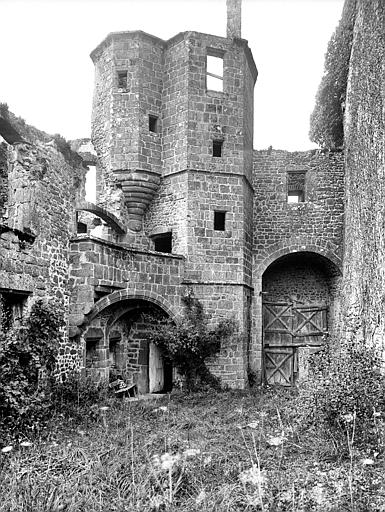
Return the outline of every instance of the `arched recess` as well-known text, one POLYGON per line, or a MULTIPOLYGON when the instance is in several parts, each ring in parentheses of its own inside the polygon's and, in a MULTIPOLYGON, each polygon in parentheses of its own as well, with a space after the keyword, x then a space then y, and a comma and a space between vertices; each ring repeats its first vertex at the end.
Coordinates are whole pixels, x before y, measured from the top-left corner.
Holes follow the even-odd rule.
MULTIPOLYGON (((256 253, 253 268, 253 277, 254 293, 252 323, 252 338, 249 353, 249 364, 250 370, 254 372, 258 378, 263 379, 264 373, 263 332, 263 311, 262 302, 267 300, 267 296, 263 292, 263 277, 268 268, 273 264, 283 258, 290 255, 295 258, 300 258, 303 253, 313 254, 315 258, 319 258, 319 261, 324 263, 324 269, 327 269, 327 273, 331 278, 334 298, 329 305, 329 331, 333 330, 333 325, 338 313, 339 304, 338 295, 339 284, 342 274, 342 261, 330 248, 314 243, 309 243, 305 240, 298 239, 290 243, 281 242, 273 246, 260 257, 256 253)), ((301 372, 304 374, 300 378, 305 376, 305 372, 301 372)))
POLYGON ((307 374, 309 355, 320 350, 326 338, 333 329, 338 307, 338 294, 341 272, 336 262, 317 252, 301 250, 289 252, 271 261, 262 274, 262 303, 261 320, 262 324, 263 370, 265 381, 271 385, 277 384, 287 386, 294 385, 300 380, 306 378, 307 374))
MULTIPOLYGON (((98 344, 98 360, 93 363, 93 368, 88 368, 86 373, 114 381, 120 376, 128 384, 136 384, 140 394, 170 391, 172 384, 172 369, 169 363, 163 359, 157 347, 149 342, 149 333, 151 325, 162 319, 168 319, 175 320, 176 316, 172 308, 165 299, 152 292, 134 294, 124 290, 108 295, 97 302, 88 316, 88 325, 84 333, 85 347, 91 346, 88 340, 89 334, 95 338, 94 332, 103 332, 98 344)), ((86 356, 84 361, 92 361, 92 358, 86 356)))

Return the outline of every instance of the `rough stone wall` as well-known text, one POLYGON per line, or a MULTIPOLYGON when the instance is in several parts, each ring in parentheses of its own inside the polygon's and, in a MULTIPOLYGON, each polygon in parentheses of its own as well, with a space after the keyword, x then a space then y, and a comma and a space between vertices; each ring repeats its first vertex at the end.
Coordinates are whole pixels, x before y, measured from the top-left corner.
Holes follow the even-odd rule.
MULTIPOLYGON (((119 245, 100 240, 87 237, 72 239, 70 259, 71 263, 70 268, 72 294, 70 308, 70 324, 72 328, 72 335, 79 334, 76 326, 82 326, 85 320, 85 315, 89 314, 98 298, 98 291, 107 296, 107 303, 109 294, 118 294, 111 299, 113 303, 134 296, 158 300, 164 303, 166 312, 172 308, 177 316, 181 294, 180 285, 182 281, 184 269, 184 261, 181 257, 125 248, 119 245)), ((104 307, 110 305, 106 303, 104 307)))
MULTIPOLYGON (((57 148, 54 142, 49 143, 36 140, 33 144, 26 142, 7 147, 7 152, 8 218, 1 224, 0 235, 0 288, 2 292, 20 293, 28 298, 25 310, 26 312, 36 299, 41 298, 45 300, 56 299, 63 311, 66 324, 68 324, 69 291, 69 241, 75 226, 75 200, 86 170, 72 167, 57 148)), ((78 346, 69 344, 64 335, 60 350, 58 372, 64 373, 70 370, 78 361, 80 350, 78 346)))
POLYGON ((384 299, 385 279, 385 244, 384 229, 385 207, 385 5, 382 0, 366 1, 357 0, 356 13, 349 73, 345 117, 346 212, 345 227, 345 245, 342 314, 342 332, 347 338, 355 341, 363 339, 368 343, 375 342, 383 345, 385 332, 385 303, 384 299))
POLYGON ((7 146, 5 142, 0 142, 0 219, 5 215, 8 199, 8 171, 7 166, 8 168, 7 157, 7 146))
POLYGON ((254 217, 253 222, 254 236, 253 247, 256 265, 276 250, 297 244, 307 246, 319 247, 325 255, 339 259, 342 257, 343 216, 344 212, 344 182, 343 157, 342 153, 322 153, 314 151, 292 153, 278 150, 254 151, 254 217), (287 203, 287 175, 288 171, 306 171, 306 180, 305 203, 287 203))

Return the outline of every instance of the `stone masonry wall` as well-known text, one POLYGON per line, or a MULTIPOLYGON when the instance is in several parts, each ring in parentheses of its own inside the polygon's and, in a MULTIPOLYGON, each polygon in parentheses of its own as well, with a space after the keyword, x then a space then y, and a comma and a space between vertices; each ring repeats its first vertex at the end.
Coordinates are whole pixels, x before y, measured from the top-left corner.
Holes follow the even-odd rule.
MULTIPOLYGON (((76 169, 69 165, 53 143, 34 142, 7 147, 8 207, 8 219, 1 225, 0 236, 0 290, 8 292, 25 294, 27 298, 26 312, 36 299, 41 298, 45 300, 56 299, 62 308, 66 323, 68 322, 69 290, 68 260, 69 256, 69 240, 75 226, 75 198, 85 172, 81 169, 76 169)), ((63 374, 78 364, 79 347, 70 345, 64 337, 60 351, 59 372, 63 374)))
POLYGON ((253 246, 256 266, 276 250, 296 244, 307 246, 319 247, 325 254, 338 259, 342 258, 342 241, 344 205, 343 201, 344 185, 343 155, 339 153, 330 153, 322 154, 316 151, 290 153, 286 151, 273 150, 254 151, 254 220, 253 224, 254 234, 253 246), (287 203, 287 175, 288 171, 306 171, 306 180, 305 203, 287 203))
POLYGON ((356 14, 350 62, 345 117, 346 214, 345 223, 345 244, 342 310, 342 334, 350 340, 355 342, 362 340, 369 344, 373 342, 384 348, 385 330, 385 243, 384 228, 385 206, 385 3, 381 0, 365 1, 356 0, 356 14))

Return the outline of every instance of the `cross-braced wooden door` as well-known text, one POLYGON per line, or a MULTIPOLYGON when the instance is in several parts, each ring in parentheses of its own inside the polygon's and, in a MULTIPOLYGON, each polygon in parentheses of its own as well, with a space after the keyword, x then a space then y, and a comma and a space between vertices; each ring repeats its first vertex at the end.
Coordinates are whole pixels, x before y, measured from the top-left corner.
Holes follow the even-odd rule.
POLYGON ((271 385, 293 386, 298 376, 298 357, 301 347, 310 347, 311 352, 319 350, 323 342, 323 338, 327 333, 327 305, 296 305, 286 302, 263 302, 263 335, 264 369, 265 382, 271 385))

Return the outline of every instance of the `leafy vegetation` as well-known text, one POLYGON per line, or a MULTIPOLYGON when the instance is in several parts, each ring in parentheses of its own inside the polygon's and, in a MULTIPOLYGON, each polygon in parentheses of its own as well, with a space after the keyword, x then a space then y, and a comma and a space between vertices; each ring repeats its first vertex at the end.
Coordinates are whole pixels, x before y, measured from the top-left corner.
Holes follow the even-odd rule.
POLYGON ((298 412, 298 405, 296 394, 289 390, 272 390, 260 388, 251 392, 234 391, 218 392, 213 391, 184 395, 177 393, 153 401, 111 401, 96 409, 92 419, 86 413, 79 424, 69 417, 56 419, 50 426, 50 434, 43 439, 27 439, 7 447, 8 451, 0 453, 1 476, 0 481, 0 511, 54 511, 79 512, 93 510, 153 512, 160 511, 210 512, 282 511, 381 511, 385 500, 385 486, 382 454, 372 457, 354 447, 352 460, 339 454, 332 437, 321 437, 315 428, 303 427, 298 412))
MULTIPOLYGON (((53 376, 57 352, 61 338, 61 329, 63 325, 63 318, 57 305, 53 304, 46 304, 40 300, 33 304, 28 318, 20 326, 1 330, 0 335, 0 424, 3 430, 20 431, 31 426, 45 415, 47 406, 45 392, 46 384, 53 376)), ((3 312, 3 328, 7 322, 3 312)))
POLYGON ((187 388, 190 392, 203 384, 207 384, 219 388, 219 381, 210 372, 206 364, 208 359, 219 352, 222 340, 236 334, 236 325, 234 320, 223 320, 212 330, 209 325, 209 320, 200 301, 190 294, 182 298, 185 308, 183 318, 175 324, 171 320, 159 321, 151 331, 149 339, 159 347, 165 359, 171 361, 185 379, 187 388))
POLYGON ((374 347, 369 347, 362 343, 338 346, 334 341, 328 343, 323 351, 313 357, 313 372, 312 376, 301 391, 301 399, 304 404, 303 411, 310 423, 316 425, 322 425, 331 433, 341 446, 345 444, 347 430, 354 421, 355 442, 373 451, 384 450, 382 415, 381 411, 385 410, 385 379, 381 370, 382 360, 378 350, 374 347))
POLYGON ((310 139, 324 148, 333 149, 342 147, 344 142, 344 137, 343 118, 345 105, 349 65, 353 37, 353 33, 355 18, 355 0, 350 0, 346 3, 340 23, 332 37, 328 45, 327 52, 325 58, 325 65, 324 74, 316 96, 316 104, 310 120, 310 139))

